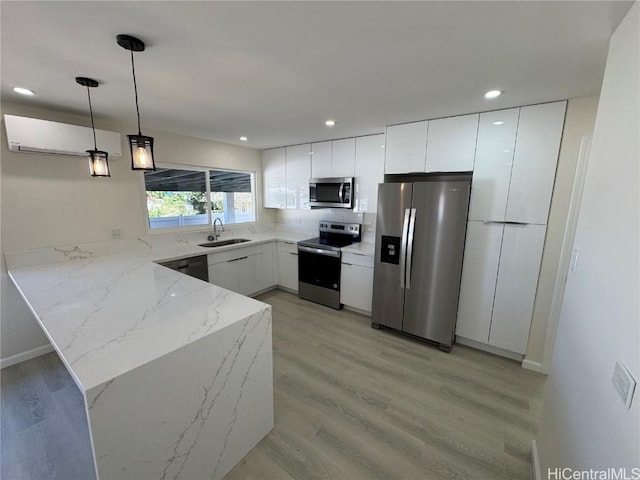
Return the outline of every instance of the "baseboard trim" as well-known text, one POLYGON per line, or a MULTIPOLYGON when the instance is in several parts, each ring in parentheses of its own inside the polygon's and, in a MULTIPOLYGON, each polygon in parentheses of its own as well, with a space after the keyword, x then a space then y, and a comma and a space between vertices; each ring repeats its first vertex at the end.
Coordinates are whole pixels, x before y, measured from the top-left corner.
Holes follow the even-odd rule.
POLYGON ((518 353, 509 351, 501 348, 486 344, 480 342, 456 335, 455 342, 460 344, 474 348, 485 352, 515 360, 522 363, 524 356, 518 353))
POLYGON ((534 477, 534 480, 542 480, 541 472, 540 469, 538 452, 537 447, 537 441, 534 439, 532 439, 531 457, 534 477))
POLYGON ((346 305, 342 305, 345 310, 353 311, 351 312, 357 313, 364 316, 371 317, 371 312, 354 307, 353 307, 346 305))
POLYGON ((539 362, 537 362, 526 359, 522 361, 522 367, 526 369, 540 373, 544 373, 542 364, 539 362))
POLYGON ((4 358, 0 359, 0 369, 26 361, 37 357, 53 351, 53 347, 50 345, 45 345, 23 352, 4 358))

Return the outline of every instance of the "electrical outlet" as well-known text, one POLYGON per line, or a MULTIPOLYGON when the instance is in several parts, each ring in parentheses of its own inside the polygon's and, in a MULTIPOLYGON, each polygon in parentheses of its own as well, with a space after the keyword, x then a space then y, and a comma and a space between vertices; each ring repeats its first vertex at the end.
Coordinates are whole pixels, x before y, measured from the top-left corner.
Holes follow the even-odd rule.
POLYGON ((121 238, 123 233, 122 229, 120 228, 115 228, 117 229, 112 229, 111 235, 112 233, 112 239, 114 239, 121 238))
POLYGON ((628 370, 620 360, 618 360, 615 365, 612 381, 614 388, 624 402, 626 407, 630 408, 636 385, 636 381, 628 370))

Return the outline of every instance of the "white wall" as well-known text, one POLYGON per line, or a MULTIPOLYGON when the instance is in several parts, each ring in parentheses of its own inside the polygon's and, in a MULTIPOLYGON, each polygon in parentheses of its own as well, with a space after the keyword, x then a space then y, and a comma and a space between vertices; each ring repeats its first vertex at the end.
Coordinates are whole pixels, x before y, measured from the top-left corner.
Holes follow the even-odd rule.
MULTIPOLYGON (((87 159, 79 158, 9 152, 7 147, 6 132, 3 126, 1 140, 2 169, 1 184, 1 252, 106 240, 111 239, 111 229, 122 228, 124 237, 136 237, 146 234, 146 207, 142 193, 142 172, 131 172, 126 136, 123 135, 123 156, 110 162, 112 178, 93 178, 89 176, 87 159)), ((256 172, 258 218, 261 223, 273 224, 273 212, 262 208, 262 178, 260 154, 257 150, 163 132, 144 131, 155 137, 155 154, 158 162, 247 170, 256 172)), ((4 359, 48 344, 38 325, 7 276, 3 257, 1 275, 1 305, 0 356, 4 359)), ((88 118, 2 102, 2 113, 26 116, 89 126, 88 118)), ((98 120, 97 127, 126 134, 134 131, 135 126, 104 123, 98 120)))
POLYGON ((569 273, 552 367, 549 377, 537 443, 543 479, 549 467, 581 468, 640 467, 640 390, 636 394, 631 410, 627 410, 613 389, 611 379, 616 359, 622 359, 636 379, 640 381, 640 252, 640 144, 640 41, 640 5, 636 2, 612 37, 594 131, 592 147, 574 245, 580 249, 577 271, 569 273))
POLYGON ((554 291, 557 287, 556 282, 560 260, 561 249, 563 241, 574 178, 582 137, 592 135, 596 116, 598 96, 569 99, 554 186, 537 291, 524 366, 541 371, 545 350, 545 344, 554 291))

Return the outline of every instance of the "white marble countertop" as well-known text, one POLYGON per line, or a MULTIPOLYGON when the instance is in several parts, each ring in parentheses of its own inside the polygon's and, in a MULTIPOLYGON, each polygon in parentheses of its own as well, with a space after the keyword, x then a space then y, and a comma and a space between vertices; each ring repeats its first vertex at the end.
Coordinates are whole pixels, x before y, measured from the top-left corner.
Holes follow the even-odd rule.
MULTIPOLYGON (((274 232, 234 236, 248 238, 250 242, 215 248, 199 247, 197 243, 206 242, 206 232, 185 240, 186 235, 166 235, 135 240, 121 240, 5 254, 9 274, 55 348, 74 376, 80 388, 86 391, 116 377, 269 307, 255 300, 163 267, 154 262, 217 252, 278 240, 297 241, 307 236, 274 232)), ((223 240, 234 235, 224 235, 223 240)))
POLYGON ((341 248, 342 252, 352 253, 361 255, 370 256, 375 256, 375 244, 367 242, 360 242, 341 248))

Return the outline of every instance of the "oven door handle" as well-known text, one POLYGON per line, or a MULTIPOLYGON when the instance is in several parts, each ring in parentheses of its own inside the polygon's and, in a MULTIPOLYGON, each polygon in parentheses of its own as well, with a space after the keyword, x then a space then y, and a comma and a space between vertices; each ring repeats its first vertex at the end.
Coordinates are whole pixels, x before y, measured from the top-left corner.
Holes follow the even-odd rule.
POLYGON ((338 259, 341 255, 341 252, 339 251, 328 250, 303 246, 298 246, 298 251, 326 256, 337 257, 338 259))

